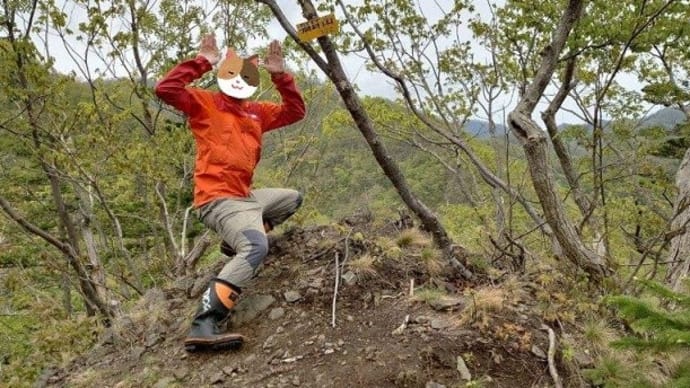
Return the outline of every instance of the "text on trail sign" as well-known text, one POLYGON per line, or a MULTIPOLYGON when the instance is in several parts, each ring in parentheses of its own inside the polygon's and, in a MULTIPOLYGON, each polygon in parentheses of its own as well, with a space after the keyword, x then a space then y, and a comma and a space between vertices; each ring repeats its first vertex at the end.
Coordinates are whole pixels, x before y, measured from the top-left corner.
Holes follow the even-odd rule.
POLYGON ((297 34, 300 41, 305 42, 315 39, 319 37, 338 32, 339 28, 339 24, 333 13, 324 16, 315 18, 303 23, 297 24, 297 34))

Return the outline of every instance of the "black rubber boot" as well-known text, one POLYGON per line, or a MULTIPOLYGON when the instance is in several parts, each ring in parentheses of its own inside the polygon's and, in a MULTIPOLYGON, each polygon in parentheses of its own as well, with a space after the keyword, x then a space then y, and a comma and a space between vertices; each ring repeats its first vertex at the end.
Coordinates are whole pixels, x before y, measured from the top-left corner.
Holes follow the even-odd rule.
POLYGON ((235 303, 239 296, 239 290, 223 280, 216 279, 211 282, 208 289, 204 293, 198 310, 193 319, 190 332, 184 342, 187 352, 212 351, 235 349, 240 348, 244 341, 244 336, 236 333, 226 333, 221 324, 228 316, 235 303))

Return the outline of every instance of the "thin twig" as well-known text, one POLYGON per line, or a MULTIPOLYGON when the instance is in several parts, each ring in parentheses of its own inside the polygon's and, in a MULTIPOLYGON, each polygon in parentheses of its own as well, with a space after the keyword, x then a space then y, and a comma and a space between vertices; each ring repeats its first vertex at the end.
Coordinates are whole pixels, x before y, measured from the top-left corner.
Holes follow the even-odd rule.
POLYGON ((165 227, 165 230, 173 251, 178 257, 182 256, 178 248, 174 237, 168 209, 167 205, 163 191, 164 187, 163 183, 159 181, 155 185, 155 191, 161 202, 161 206, 160 210, 163 223, 165 227))
POLYGON ((332 327, 336 326, 335 319, 336 321, 336 306, 337 298, 339 283, 340 276, 339 263, 339 258, 337 250, 335 256, 335 281, 333 298, 332 305, 332 327))
POLYGON ((353 231, 352 227, 345 238, 344 258, 340 266, 341 268, 341 273, 344 269, 344 267, 349 256, 349 238, 353 231))
POLYGON ((187 253, 186 250, 187 231, 187 227, 189 219, 190 212, 194 209, 193 205, 186 208, 184 216, 182 225, 182 229, 180 241, 180 248, 179 257, 185 257, 187 253))
POLYGON ((555 365, 556 339, 555 331, 548 326, 542 323, 542 329, 547 330, 549 339, 549 346, 547 354, 548 365, 550 374, 554 382, 556 388, 562 388, 563 386, 555 365))

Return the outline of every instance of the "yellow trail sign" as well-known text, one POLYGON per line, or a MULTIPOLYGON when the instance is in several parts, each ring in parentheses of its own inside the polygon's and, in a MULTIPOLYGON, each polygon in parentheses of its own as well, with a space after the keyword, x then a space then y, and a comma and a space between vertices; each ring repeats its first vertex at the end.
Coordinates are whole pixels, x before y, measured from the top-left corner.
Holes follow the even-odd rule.
POLYGON ((301 42, 306 42, 328 34, 337 33, 339 30, 339 23, 333 14, 329 14, 324 16, 315 18, 303 23, 297 24, 297 35, 301 42))

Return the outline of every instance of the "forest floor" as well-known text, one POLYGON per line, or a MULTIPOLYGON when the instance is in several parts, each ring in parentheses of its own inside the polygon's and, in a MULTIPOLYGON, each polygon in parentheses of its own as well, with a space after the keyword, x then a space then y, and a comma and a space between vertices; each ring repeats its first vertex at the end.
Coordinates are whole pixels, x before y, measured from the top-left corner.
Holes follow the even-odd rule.
MULTIPOLYGON (((247 340, 241 350, 216 353, 187 353, 182 345, 204 284, 223 264, 200 265, 197 274, 148 291, 135 305, 123 313, 101 337, 98 343, 91 351, 62 368, 47 370, 38 382, 38 386, 95 387, 200 387, 213 386, 258 387, 547 387, 554 386, 547 359, 550 343, 544 321, 535 308, 534 287, 518 278, 498 284, 485 281, 472 283, 429 276, 439 270, 424 243, 415 242, 393 226, 373 228, 370 222, 290 229, 272 239, 269 255, 261 271, 244 293, 232 323, 234 330, 246 336, 247 340), (336 256, 341 277, 335 294, 336 256)), ((569 373, 558 352, 554 365, 565 386, 579 386, 577 373, 569 373)))

